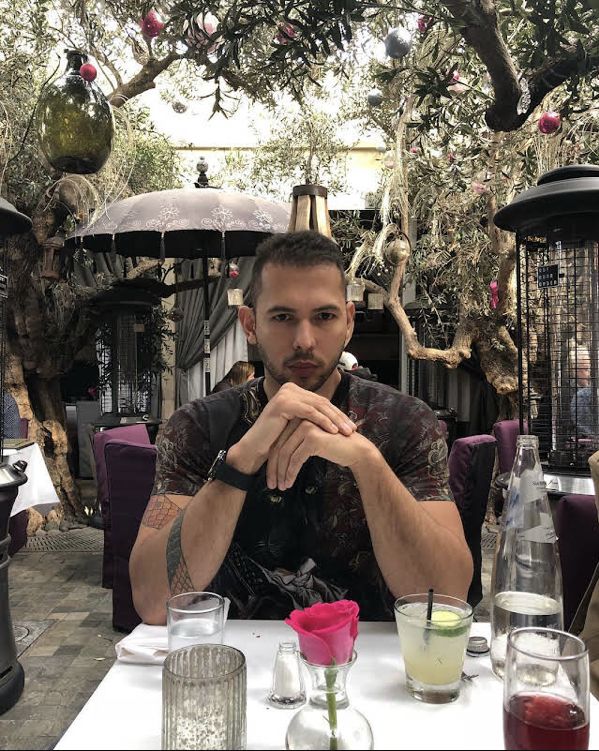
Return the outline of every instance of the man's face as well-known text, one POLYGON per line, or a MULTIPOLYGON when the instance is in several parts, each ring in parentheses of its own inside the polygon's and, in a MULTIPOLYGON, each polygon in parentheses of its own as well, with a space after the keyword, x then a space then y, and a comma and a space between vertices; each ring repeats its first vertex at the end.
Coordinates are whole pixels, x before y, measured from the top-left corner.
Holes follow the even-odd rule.
POLYGON ((249 342, 257 345, 268 374, 280 385, 290 381, 308 390, 318 391, 334 373, 340 356, 353 331, 354 305, 345 301, 345 284, 337 267, 329 263, 305 268, 268 264, 262 269, 261 287, 254 309, 241 308, 239 316, 249 342))

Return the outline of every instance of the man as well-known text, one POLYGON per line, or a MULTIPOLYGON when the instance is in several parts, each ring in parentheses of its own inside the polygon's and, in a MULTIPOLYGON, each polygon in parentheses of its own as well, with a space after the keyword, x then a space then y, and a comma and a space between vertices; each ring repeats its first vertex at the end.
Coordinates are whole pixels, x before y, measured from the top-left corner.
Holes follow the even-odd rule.
POLYGON ((165 602, 170 595, 183 591, 212 589, 230 597, 232 616, 282 619, 294 608, 345 597, 358 600, 364 620, 392 618, 394 597, 434 587, 436 591, 465 598, 472 575, 472 561, 464 537, 459 515, 447 487, 446 446, 433 413, 426 405, 389 387, 339 372, 337 362, 353 331, 354 305, 346 302, 342 257, 335 243, 314 232, 271 236, 259 249, 254 267, 251 290, 252 307, 240 307, 239 318, 249 343, 258 346, 265 368, 265 378, 186 404, 171 417, 160 442, 155 486, 129 562, 135 606, 145 623, 165 623, 165 602))

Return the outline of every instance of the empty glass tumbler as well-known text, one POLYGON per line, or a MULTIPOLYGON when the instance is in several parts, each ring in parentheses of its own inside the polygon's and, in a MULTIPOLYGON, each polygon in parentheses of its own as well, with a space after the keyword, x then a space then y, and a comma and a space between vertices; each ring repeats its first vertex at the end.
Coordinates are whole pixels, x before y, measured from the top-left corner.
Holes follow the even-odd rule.
POLYGON ((246 660, 242 652, 230 646, 214 644, 203 644, 184 648, 168 653, 164 663, 162 677, 162 749, 246 749, 246 738, 247 690, 246 685, 246 660))

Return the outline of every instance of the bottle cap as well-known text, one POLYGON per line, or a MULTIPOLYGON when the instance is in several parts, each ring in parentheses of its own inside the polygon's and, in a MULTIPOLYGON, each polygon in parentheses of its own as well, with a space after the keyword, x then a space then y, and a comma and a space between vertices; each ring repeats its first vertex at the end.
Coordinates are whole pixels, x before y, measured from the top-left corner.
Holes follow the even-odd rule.
POLYGON ((489 648, 488 643, 486 638, 481 636, 473 636, 468 639, 467 648, 467 653, 474 656, 479 656, 488 652, 489 652, 489 648))

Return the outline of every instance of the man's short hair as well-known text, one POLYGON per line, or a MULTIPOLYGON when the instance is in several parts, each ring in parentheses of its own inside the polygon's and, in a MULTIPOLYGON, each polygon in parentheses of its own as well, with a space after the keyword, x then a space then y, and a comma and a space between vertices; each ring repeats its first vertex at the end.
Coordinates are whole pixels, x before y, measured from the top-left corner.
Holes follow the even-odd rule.
POLYGON ((262 285, 262 271, 267 264, 305 268, 326 264, 334 265, 339 269, 342 285, 345 286, 345 273, 342 254, 336 243, 318 232, 312 231, 301 231, 273 235, 259 245, 257 252, 250 283, 249 296, 250 304, 255 307, 262 285))

